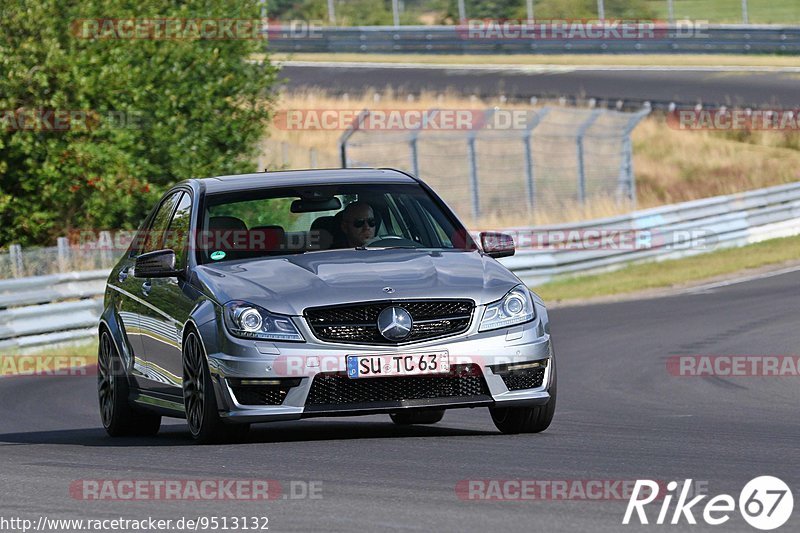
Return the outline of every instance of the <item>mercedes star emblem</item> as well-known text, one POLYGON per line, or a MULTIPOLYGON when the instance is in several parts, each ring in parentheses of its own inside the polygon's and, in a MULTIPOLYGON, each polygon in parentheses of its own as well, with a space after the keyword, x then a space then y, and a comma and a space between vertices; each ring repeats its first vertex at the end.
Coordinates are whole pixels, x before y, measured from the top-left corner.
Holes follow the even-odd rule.
POLYGON ((377 324, 380 332, 387 340, 394 341, 400 341, 408 337, 411 332, 412 326, 412 319, 410 314, 404 309, 400 307, 388 307, 380 313, 377 320, 377 324))

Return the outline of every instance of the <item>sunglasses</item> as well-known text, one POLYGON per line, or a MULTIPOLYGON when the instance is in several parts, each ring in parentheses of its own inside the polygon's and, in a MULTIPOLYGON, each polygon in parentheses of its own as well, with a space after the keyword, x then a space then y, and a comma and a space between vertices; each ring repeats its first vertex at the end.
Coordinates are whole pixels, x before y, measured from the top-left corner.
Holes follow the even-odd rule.
POLYGON ((374 228, 376 226, 376 222, 375 218, 363 218, 359 219, 354 219, 351 224, 356 228, 362 228, 366 223, 370 228, 374 228))

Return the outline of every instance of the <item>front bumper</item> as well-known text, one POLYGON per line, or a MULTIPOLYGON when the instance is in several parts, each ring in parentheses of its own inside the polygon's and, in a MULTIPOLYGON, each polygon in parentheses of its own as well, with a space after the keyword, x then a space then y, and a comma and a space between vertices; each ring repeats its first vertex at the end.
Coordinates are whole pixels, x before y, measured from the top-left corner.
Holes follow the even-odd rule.
MULTIPOLYGON (((249 423, 296 419, 318 416, 346 416, 391 412, 406 409, 431 408, 442 409, 485 406, 511 407, 541 405, 551 399, 548 391, 554 370, 554 354, 550 336, 539 317, 527 324, 483 333, 477 332, 478 324, 473 323, 468 331, 457 336, 398 347, 335 344, 317 341, 302 321, 296 321, 308 343, 273 343, 235 338, 223 331, 207 332, 220 340, 215 350, 209 350, 208 357, 221 417, 229 422, 249 423), (383 380, 431 380, 427 377, 363 378, 351 381, 346 376, 346 356, 364 354, 421 354, 447 351, 453 370, 469 370, 471 383, 470 394, 406 399, 396 397, 386 401, 359 401, 316 406, 309 398, 315 378, 328 379, 335 377, 347 381, 370 382, 369 386, 380 387, 383 380), (269 400, 270 405, 253 405, 253 400, 244 400, 241 385, 259 383, 270 384, 276 395, 269 400), (536 380, 508 380, 509 372, 516 375, 517 369, 535 370, 536 380), (525 389, 529 384, 539 385, 525 389)), ((431 381, 420 382, 425 388, 430 386, 431 381)))

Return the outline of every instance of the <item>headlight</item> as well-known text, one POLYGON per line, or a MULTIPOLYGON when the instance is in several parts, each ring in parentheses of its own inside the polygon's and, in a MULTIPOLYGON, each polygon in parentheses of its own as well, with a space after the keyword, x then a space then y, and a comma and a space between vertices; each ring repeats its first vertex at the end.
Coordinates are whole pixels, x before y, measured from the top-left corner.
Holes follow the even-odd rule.
POLYGON ((233 301, 224 306, 224 317, 226 325, 230 333, 236 336, 245 338, 284 341, 305 341, 295 326, 290 317, 286 316, 273 314, 258 306, 243 301, 233 301))
POLYGON ((479 329, 480 332, 491 330, 498 329, 530 321, 535 318, 535 308, 529 291, 522 285, 518 285, 505 295, 502 299, 488 305, 485 310, 479 329))

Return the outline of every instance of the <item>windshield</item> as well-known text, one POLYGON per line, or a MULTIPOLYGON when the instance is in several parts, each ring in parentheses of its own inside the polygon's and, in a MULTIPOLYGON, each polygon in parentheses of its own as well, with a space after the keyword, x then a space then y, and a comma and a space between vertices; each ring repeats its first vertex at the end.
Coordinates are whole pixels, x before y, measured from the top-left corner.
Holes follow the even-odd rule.
POLYGON ((203 264, 247 258, 312 252, 336 249, 368 250, 382 248, 454 250, 474 250, 475 246, 465 230, 445 207, 417 184, 348 184, 342 185, 308 186, 208 195, 205 203, 198 246, 198 262, 203 264))

